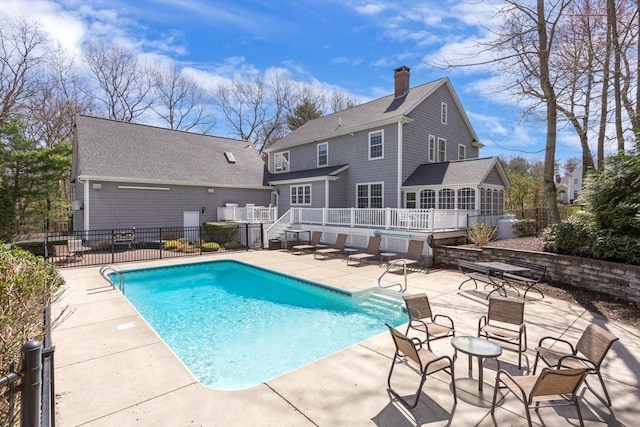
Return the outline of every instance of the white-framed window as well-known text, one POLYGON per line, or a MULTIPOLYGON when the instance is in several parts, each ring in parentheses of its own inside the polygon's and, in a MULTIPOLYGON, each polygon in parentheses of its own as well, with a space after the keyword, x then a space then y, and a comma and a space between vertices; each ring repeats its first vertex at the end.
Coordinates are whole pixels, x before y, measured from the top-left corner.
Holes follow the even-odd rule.
POLYGON ((462 188, 458 190, 458 208, 468 210, 475 210, 475 189, 471 188, 462 188))
POLYGON ((428 161, 431 162, 435 162, 436 156, 436 139, 434 135, 429 135, 428 140, 428 161))
POLYGON ((311 205, 311 184, 306 184, 308 185, 303 185, 293 186, 293 184, 290 188, 290 197, 291 205, 311 205))
POLYGON ((448 107, 446 103, 442 102, 441 105, 441 124, 447 125, 448 117, 448 107))
POLYGON ((370 132, 369 135, 369 160, 378 159, 384 158, 384 133, 383 129, 378 131, 370 132))
POLYGON ((405 194, 405 208, 414 209, 416 208, 416 193, 414 192, 408 192, 406 193, 405 194))
POLYGON ((356 185, 357 198, 356 202, 357 208, 383 208, 383 182, 378 183, 364 183, 356 185))
POLYGON ((277 172, 284 172, 289 171, 290 167, 289 161, 290 159, 290 154, 289 150, 284 152, 274 153, 274 170, 277 172))
POLYGON ((462 160, 466 159, 466 146, 463 144, 459 144, 458 147, 458 160, 462 160))
POLYGON ((438 138, 437 145, 437 160, 438 162, 442 162, 446 161, 446 139, 442 138, 438 138))
POLYGON ((438 209, 455 209, 455 191, 452 189, 441 189, 438 193, 438 209))
POLYGON ((436 206, 436 194, 434 190, 429 189, 425 189, 420 192, 420 209, 434 209, 436 206))
POLYGON ((322 142, 324 143, 319 143, 317 146, 317 165, 318 167, 327 166, 328 164, 328 142, 322 142))

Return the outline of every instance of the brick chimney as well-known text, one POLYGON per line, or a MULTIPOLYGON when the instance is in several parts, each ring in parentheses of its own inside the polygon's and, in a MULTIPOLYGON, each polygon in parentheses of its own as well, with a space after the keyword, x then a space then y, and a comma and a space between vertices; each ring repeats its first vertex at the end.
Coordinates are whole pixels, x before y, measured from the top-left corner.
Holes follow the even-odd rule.
POLYGON ((406 66, 402 66, 394 70, 395 89, 394 94, 395 98, 401 97, 409 92, 410 78, 410 68, 406 66))

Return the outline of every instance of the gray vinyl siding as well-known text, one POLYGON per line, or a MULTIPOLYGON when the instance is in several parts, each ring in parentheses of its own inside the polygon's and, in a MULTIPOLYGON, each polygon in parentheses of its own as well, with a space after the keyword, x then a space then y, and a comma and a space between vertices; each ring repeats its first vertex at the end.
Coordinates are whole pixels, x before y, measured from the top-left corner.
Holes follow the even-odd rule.
POLYGON ((97 190, 90 189, 89 207, 90 223, 90 230, 111 229, 119 229, 155 227, 183 227, 183 211, 200 211, 204 207, 205 211, 200 217, 200 222, 217 221, 217 207, 221 207, 228 203, 236 203, 240 206, 250 203, 260 206, 268 206, 270 202, 270 192, 265 190, 247 189, 215 188, 213 194, 207 192, 207 187, 180 186, 170 185, 142 185, 134 183, 116 183, 95 181, 101 184, 101 189, 97 190), (130 186, 170 188, 167 190, 127 189, 117 188, 124 185, 130 186))
POLYGON ((340 208, 349 207, 352 205, 351 201, 347 200, 347 189, 345 185, 344 187, 344 182, 346 182, 346 177, 349 171, 348 170, 339 174, 339 181, 330 181, 329 185, 330 190, 329 197, 329 208, 340 208))
MULTIPOLYGON (((84 206, 82 210, 73 210, 73 230, 82 230, 84 227, 84 206)), ((76 180, 73 191, 73 201, 80 201, 83 205, 84 201, 84 191, 85 187, 84 183, 80 182, 76 180)))
POLYGON ((420 164, 428 163, 428 138, 430 134, 438 138, 446 139, 446 161, 458 160, 458 145, 463 143, 466 147, 467 158, 478 158, 478 150, 470 145, 473 137, 455 103, 447 86, 443 85, 411 112, 410 116, 414 121, 405 125, 403 131, 403 170, 402 177, 404 181, 420 164), (442 124, 440 115, 442 102, 447 103, 447 125, 442 124))
POLYGON ((496 185, 503 186, 506 184, 501 178, 498 172, 494 167, 489 174, 487 176, 483 183, 492 185, 496 185))

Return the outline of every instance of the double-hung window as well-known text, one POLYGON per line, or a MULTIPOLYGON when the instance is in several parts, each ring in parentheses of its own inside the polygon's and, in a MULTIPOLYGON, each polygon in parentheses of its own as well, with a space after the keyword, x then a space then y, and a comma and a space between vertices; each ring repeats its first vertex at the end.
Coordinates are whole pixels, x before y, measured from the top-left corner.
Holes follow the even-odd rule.
POLYGON ((378 159, 382 159, 384 156, 384 133, 383 129, 378 131, 370 132, 369 135, 369 160, 378 159))
POLYGON ((311 185, 303 185, 293 186, 293 184, 290 188, 290 195, 291 205, 311 205, 311 185))
POLYGON ((365 184, 357 184, 357 208, 383 208, 383 183, 367 183, 365 184))
POLYGON ((446 125, 447 125, 448 117, 448 108, 446 103, 442 102, 441 105, 441 124, 446 125))
POLYGON ((466 159, 466 146, 463 144, 459 144, 458 147, 458 160, 462 160, 466 159))
POLYGON ((320 167, 327 166, 328 164, 328 142, 322 142, 324 143, 319 143, 317 146, 317 166, 320 167))
POLYGON ((436 137, 433 135, 429 135, 428 140, 428 161, 431 162, 435 162, 436 156, 436 137))
POLYGON ((284 172, 289 171, 290 167, 289 162, 289 154, 290 156, 289 151, 284 152, 274 153, 274 168, 276 172, 284 172))
POLYGON ((438 138, 437 145, 437 161, 440 162, 445 162, 446 160, 446 140, 442 138, 438 138))

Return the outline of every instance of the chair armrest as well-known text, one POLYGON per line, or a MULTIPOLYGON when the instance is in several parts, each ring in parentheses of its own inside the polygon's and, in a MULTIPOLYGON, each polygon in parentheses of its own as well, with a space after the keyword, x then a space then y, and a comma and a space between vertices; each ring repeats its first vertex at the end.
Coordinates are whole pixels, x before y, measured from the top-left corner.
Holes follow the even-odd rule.
POLYGON ((439 357, 438 357, 431 360, 426 364, 424 368, 426 373, 428 368, 431 364, 435 363, 441 360, 448 360, 449 364, 449 368, 450 368, 454 365, 453 364, 451 357, 444 355, 439 357))
POLYGON ((488 316, 484 315, 479 319, 478 324, 478 332, 477 336, 480 336, 481 331, 482 327, 486 326, 487 324, 487 317, 488 316))
POLYGON ((413 342, 415 348, 418 350, 420 350, 422 347, 422 341, 415 337, 409 339, 413 342))
POLYGON ((570 359, 574 359, 582 362, 586 364, 588 368, 588 370, 595 371, 597 368, 594 362, 586 358, 578 356, 574 354, 569 354, 571 355, 566 355, 561 357, 558 361, 558 366, 557 364, 558 369, 563 367, 562 365, 565 360, 570 359))
MULTIPOLYGON (((497 390, 499 387, 499 382, 501 381, 501 377, 502 375, 506 375, 511 381, 511 383, 517 387, 521 394, 521 397, 523 402, 527 402, 527 398, 526 393, 522 388, 515 380, 512 375, 507 372, 507 371, 500 369, 497 374, 496 377, 495 389, 497 390)), ((507 386, 509 389, 511 388, 507 386)))
POLYGON ((436 322, 436 319, 440 318, 438 317, 444 318, 448 320, 451 326, 451 328, 454 328, 454 323, 451 317, 447 316, 448 315, 437 314, 433 316, 433 321, 436 322))
POLYGON ((414 325, 414 322, 419 324, 423 327, 424 327, 426 332, 427 324, 423 320, 417 319, 410 319, 410 323, 409 321, 410 328, 414 328, 413 323, 414 325))
POLYGON ((575 355, 576 351, 573 345, 573 344, 566 340, 559 338, 548 336, 541 338, 538 344, 538 347, 545 347, 549 349, 550 345, 544 346, 543 345, 547 340, 552 341, 555 343, 562 343, 568 345, 571 350, 571 354, 575 355))

